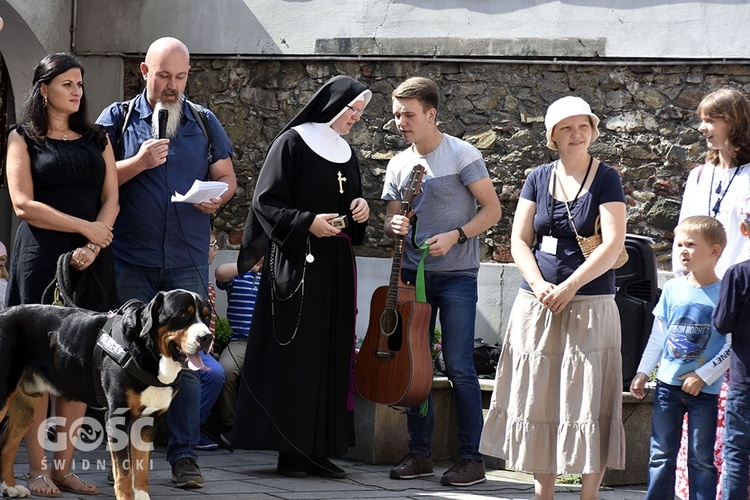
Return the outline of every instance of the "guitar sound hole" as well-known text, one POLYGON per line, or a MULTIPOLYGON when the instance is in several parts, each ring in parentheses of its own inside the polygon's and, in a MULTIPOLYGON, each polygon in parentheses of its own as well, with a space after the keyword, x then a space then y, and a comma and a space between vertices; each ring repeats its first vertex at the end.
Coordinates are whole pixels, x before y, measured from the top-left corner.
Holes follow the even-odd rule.
POLYGON ((401 349, 403 336, 402 333, 402 323, 400 314, 395 310, 385 310, 381 316, 381 332, 388 337, 388 349, 392 351, 397 351, 401 349))
POLYGON ((402 346, 402 339, 403 339, 401 326, 401 322, 399 321, 396 331, 388 339, 388 346, 389 350, 394 351, 400 351, 402 346))

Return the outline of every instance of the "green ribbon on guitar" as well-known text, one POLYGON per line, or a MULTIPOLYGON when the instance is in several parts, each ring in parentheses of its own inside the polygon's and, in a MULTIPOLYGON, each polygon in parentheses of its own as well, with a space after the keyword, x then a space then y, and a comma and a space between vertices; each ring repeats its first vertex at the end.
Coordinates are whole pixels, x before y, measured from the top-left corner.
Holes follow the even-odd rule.
MULTIPOLYGON (((429 245, 426 243, 422 243, 421 245, 417 245, 414 236, 411 238, 416 250, 421 250, 422 254, 418 264, 415 287, 415 294, 417 302, 427 303, 426 294, 424 263, 429 251, 429 245)), ((420 406, 419 415, 422 417, 426 416, 428 407, 428 398, 420 406)), ((412 234, 415 235, 417 231, 417 222, 415 217, 414 225, 412 234)))

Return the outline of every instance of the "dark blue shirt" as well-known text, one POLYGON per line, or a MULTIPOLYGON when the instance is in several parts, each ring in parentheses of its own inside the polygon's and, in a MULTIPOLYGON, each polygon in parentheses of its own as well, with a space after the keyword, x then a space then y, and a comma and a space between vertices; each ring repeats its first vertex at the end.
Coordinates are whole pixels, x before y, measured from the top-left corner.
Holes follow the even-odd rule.
MULTIPOLYGON (((565 204, 555 199, 550 212, 551 194, 549 188, 551 175, 556 163, 541 165, 530 173, 522 189, 521 197, 537 204, 534 220, 534 227, 537 237, 533 250, 537 263, 545 281, 555 284, 560 284, 582 265, 585 259, 576 240, 576 235, 568 217, 565 204), (544 235, 550 235, 557 239, 557 248, 555 255, 539 250, 544 235)), ((594 234, 595 221, 599 213, 599 205, 611 202, 625 202, 625 197, 618 171, 601 162, 587 193, 582 193, 574 203, 569 203, 575 226, 581 236, 590 236, 594 234)), ((610 270, 580 288, 577 294, 586 295, 615 294, 615 272, 610 270)), ((529 284, 522 278, 521 288, 531 291, 529 284)))
POLYGON ((732 333, 732 350, 730 358, 729 383, 730 387, 746 391, 750 390, 750 375, 747 370, 750 365, 750 292, 750 261, 744 261, 729 267, 722 280, 718 304, 713 314, 713 324, 717 331, 723 334, 732 333))
MULTIPOLYGON (((167 269, 207 264, 209 243, 210 217, 188 203, 174 203, 169 200, 175 192, 185 194, 196 180, 207 180, 209 173, 209 145, 189 106, 183 100, 183 118, 177 134, 170 142, 167 163, 144 171, 120 186, 120 210, 114 228, 113 252, 119 258, 134 265, 167 269)), ((153 113, 144 92, 136 98, 126 131, 120 140, 122 160, 136 155, 142 143, 153 137, 151 122, 153 113)), ((232 156, 232 148, 229 139, 215 115, 206 109, 212 145, 212 163, 232 156)), ((96 122, 105 127, 111 142, 115 143, 115 129, 122 113, 120 103, 114 103, 102 112, 96 122)))

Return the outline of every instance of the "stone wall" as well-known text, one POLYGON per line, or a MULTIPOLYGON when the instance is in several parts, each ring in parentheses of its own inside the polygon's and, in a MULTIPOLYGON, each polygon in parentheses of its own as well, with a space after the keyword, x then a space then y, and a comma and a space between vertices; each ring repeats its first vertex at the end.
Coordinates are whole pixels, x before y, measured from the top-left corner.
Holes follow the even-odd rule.
MULTIPOLYGON (((439 116, 441 130, 469 141, 481 150, 504 208, 502 220, 482 237, 482 259, 510 263, 509 240, 513 214, 523 180, 532 168, 556 158, 544 145, 543 117, 549 103, 562 96, 575 93, 588 101, 601 120, 601 136, 591 147, 592 153, 603 161, 620 169, 628 201, 628 232, 652 237, 661 267, 668 266, 672 234, 678 214, 683 184, 690 168, 701 162, 706 144, 697 129, 699 122, 694 112, 703 95, 726 85, 750 91, 750 65, 644 65, 518 64, 482 62, 324 61, 220 59, 193 59, 188 90, 189 98, 212 109, 223 123, 235 147, 235 165, 239 186, 237 196, 216 220, 223 248, 237 248, 250 200, 265 151, 273 137, 327 79, 336 74, 348 74, 364 82, 375 94, 363 117, 347 138, 358 149, 365 193, 372 209, 366 244, 356 251, 360 256, 388 256, 391 246, 381 230, 385 207, 380 196, 388 158, 405 146, 390 113, 390 93, 403 79, 417 75, 434 78, 443 94, 439 116)), ((127 98, 142 89, 143 81, 138 71, 139 59, 126 59, 125 94, 127 98)))

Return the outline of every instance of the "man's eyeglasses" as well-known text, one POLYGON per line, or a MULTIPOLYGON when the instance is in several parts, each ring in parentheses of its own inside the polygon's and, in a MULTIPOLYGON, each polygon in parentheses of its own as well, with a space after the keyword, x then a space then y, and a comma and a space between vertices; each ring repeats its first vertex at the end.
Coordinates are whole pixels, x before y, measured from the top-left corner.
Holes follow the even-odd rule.
POLYGON ((359 109, 359 108, 347 105, 346 104, 346 108, 350 109, 351 111, 360 116, 362 116, 363 110, 364 109, 359 109))
POLYGON ((213 249, 218 250, 219 246, 218 241, 215 240, 209 243, 209 247, 213 249))

